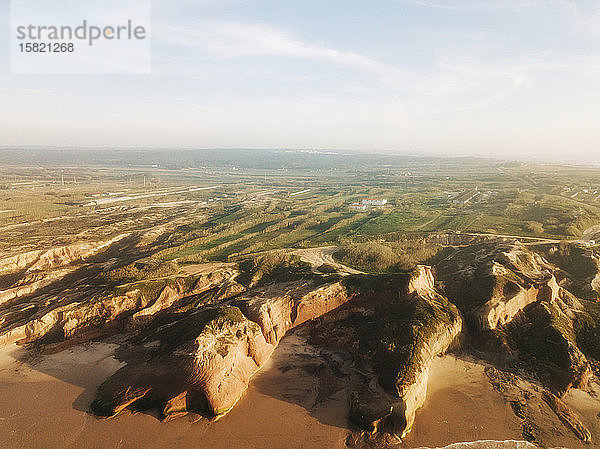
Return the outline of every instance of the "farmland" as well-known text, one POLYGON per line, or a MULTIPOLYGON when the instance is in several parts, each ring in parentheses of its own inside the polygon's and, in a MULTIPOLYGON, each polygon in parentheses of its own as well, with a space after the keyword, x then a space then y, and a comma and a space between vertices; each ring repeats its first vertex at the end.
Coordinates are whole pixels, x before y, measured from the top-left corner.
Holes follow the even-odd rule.
POLYGON ((586 229, 600 222, 600 169, 564 167, 485 160, 383 157, 375 165, 360 155, 276 154, 269 169, 252 167, 254 160, 241 150, 238 162, 195 152, 205 165, 194 167, 188 158, 165 169, 162 165, 116 167, 99 163, 98 168, 81 165, 61 166, 59 159, 44 169, 26 163, 6 165, 0 170, 0 253, 6 255, 39 245, 59 245, 93 234, 106 236, 171 223, 174 227, 167 246, 157 256, 165 260, 177 259, 182 262, 225 261, 242 254, 273 249, 349 244, 372 240, 397 241, 439 232, 471 232, 559 239, 579 239, 586 229), (384 198, 389 201, 384 206, 370 206, 362 211, 353 210, 348 206, 365 198, 384 198), (479 194, 467 204, 455 204, 450 199, 469 189, 477 189, 479 194))

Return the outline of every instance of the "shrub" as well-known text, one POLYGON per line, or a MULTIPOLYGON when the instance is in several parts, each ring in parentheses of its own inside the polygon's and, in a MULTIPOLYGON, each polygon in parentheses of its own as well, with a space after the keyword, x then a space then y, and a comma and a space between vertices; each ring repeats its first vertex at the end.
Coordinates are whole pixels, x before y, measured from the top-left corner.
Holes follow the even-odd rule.
POLYGON ((343 247, 339 255, 340 260, 345 264, 355 267, 365 271, 384 271, 388 270, 397 264, 399 259, 393 249, 388 246, 375 242, 366 242, 355 245, 343 247))

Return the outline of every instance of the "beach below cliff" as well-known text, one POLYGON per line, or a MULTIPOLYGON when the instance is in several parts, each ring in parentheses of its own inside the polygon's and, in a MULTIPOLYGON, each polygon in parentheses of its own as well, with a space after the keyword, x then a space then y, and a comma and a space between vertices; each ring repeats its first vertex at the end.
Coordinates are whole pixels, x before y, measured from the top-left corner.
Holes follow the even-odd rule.
POLYGON ((402 447, 413 448, 422 446, 431 447, 441 447, 458 442, 484 440, 522 440, 520 423, 510 407, 492 387, 485 374, 483 365, 475 362, 448 355, 434 360, 429 375, 427 399, 424 406, 418 411, 415 426, 405 439, 402 447))
MULTIPOLYGON (((99 384, 122 365, 113 355, 118 345, 109 343, 91 343, 74 346, 56 354, 34 355, 15 345, 0 349, 0 446, 15 448, 44 448, 85 447, 106 448, 169 447, 192 448, 204 447, 213 449, 237 447, 254 448, 344 448, 350 433, 348 419, 348 393, 343 380, 333 378, 323 370, 323 354, 305 342, 301 336, 291 335, 282 340, 272 359, 253 378, 249 388, 232 411, 217 421, 210 421, 194 414, 165 422, 159 421, 156 416, 144 413, 124 413, 113 419, 98 419, 89 412, 89 405, 99 384)), ((434 360, 429 376, 427 400, 423 408, 417 411, 417 421, 412 431, 397 448, 434 448, 467 441, 480 443, 461 447, 484 448, 528 448, 524 443, 508 443, 522 440, 522 424, 502 395, 495 390, 486 375, 484 365, 476 361, 448 355, 434 360), (502 445, 481 440, 506 441, 502 445)), ((598 400, 588 393, 580 392, 567 398, 570 407, 581 405, 587 420, 593 420, 592 411, 598 400)), ((573 441, 571 436, 561 430, 556 442, 573 441)), ((554 422, 549 416, 548 426, 554 422)))
MULTIPOLYGON (((190 415, 167 422, 161 422, 154 416, 143 413, 124 413, 113 419, 101 419, 90 414, 89 405, 94 398, 96 387, 122 365, 113 355, 117 345, 97 343, 75 346, 57 354, 38 356, 30 356, 23 349, 13 345, 0 349, 0 446, 14 448, 63 448, 67 447, 122 448, 196 448, 227 449, 234 447, 258 448, 342 448, 347 434, 347 402, 344 390, 313 409, 316 393, 312 385, 313 378, 301 367, 290 367, 288 353, 298 351, 298 341, 292 337, 282 344, 274 357, 254 378, 250 386, 234 409, 220 420, 213 422, 198 416, 190 415), (284 373, 277 367, 287 366, 284 373)), ((301 357, 307 367, 317 355, 301 349, 301 357)))

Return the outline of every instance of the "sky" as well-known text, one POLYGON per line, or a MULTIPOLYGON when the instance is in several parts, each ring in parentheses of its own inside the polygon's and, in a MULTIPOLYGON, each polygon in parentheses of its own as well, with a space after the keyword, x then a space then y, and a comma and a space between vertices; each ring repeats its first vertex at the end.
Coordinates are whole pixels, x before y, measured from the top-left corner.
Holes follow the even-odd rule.
POLYGON ((223 0, 152 0, 152 57, 151 74, 10 74, 10 1, 0 1, 0 146, 28 145, 178 148, 283 148, 370 151, 446 155, 466 155, 600 163, 600 0, 223 0))

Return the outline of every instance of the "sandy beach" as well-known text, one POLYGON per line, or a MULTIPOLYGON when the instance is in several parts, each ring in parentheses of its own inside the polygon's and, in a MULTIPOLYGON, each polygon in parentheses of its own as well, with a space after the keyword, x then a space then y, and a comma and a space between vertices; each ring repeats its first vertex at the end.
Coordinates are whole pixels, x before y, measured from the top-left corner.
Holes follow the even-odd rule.
MULTIPOLYGON (((319 387, 310 373, 322 362, 316 350, 306 344, 301 337, 291 335, 284 339, 270 362, 253 378, 249 388, 234 409, 220 420, 213 422, 192 415, 163 423, 150 414, 126 412, 111 420, 98 419, 89 413, 89 406, 98 385, 122 364, 113 357, 117 344, 90 343, 73 347, 53 355, 31 356, 16 345, 0 349, 0 446, 11 448, 76 448, 83 447, 106 448, 201 448, 222 449, 235 447, 258 448, 343 448, 349 434, 347 418, 348 410, 347 391, 343 387, 329 391, 325 400, 320 400, 319 387)), ((495 440, 499 441, 514 440, 514 443, 481 442, 476 444, 449 446, 453 448, 528 448, 522 440, 520 422, 502 396, 491 387, 481 363, 451 356, 435 359, 431 370, 427 404, 417 412, 416 425, 399 448, 436 448, 467 441, 495 440)), ((567 398, 568 405, 580 407, 587 423, 598 412, 596 399, 586 392, 571 392, 567 398)))
POLYGON ((301 403, 311 403, 314 392, 310 384, 312 379, 295 368, 281 373, 277 367, 295 343, 291 338, 267 366, 254 377, 250 387, 234 409, 226 416, 216 422, 210 422, 191 416, 163 423, 151 415, 124 413, 111 420, 97 419, 88 410, 97 386, 121 365, 112 355, 116 346, 98 343, 73 347, 57 354, 44 356, 29 362, 18 361, 27 357, 22 349, 14 346, 3 348, 0 357, 0 446, 10 448, 142 448, 197 448, 226 449, 234 447, 253 448, 342 448, 346 437, 346 399, 343 391, 322 407, 310 412, 301 403))
POLYGON ((482 440, 522 440, 520 424, 510 407, 492 387, 485 375, 483 365, 449 355, 434 360, 428 384, 428 397, 424 407, 417 411, 415 426, 401 447, 412 448, 423 446, 430 447, 442 447, 452 443, 482 440))

